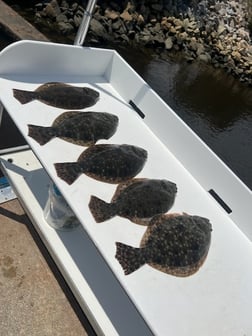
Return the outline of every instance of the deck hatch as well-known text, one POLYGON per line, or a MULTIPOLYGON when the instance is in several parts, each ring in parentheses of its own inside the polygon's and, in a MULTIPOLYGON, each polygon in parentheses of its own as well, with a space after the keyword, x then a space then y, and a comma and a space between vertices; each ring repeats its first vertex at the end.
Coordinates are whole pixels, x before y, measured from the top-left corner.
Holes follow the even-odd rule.
POLYGON ((232 210, 223 200, 213 189, 211 189, 208 191, 211 195, 222 207, 228 214, 232 213, 232 210))

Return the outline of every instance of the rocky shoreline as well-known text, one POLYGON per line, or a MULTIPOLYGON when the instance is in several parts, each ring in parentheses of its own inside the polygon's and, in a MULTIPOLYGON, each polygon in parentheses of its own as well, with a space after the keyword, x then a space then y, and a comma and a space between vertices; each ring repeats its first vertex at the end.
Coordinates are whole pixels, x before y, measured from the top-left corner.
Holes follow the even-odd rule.
MULTIPOLYGON (((248 85, 252 87, 252 42, 248 27, 246 2, 242 0, 202 0, 195 6, 179 6, 180 1, 175 2, 171 0, 158 1, 154 0, 130 1, 113 1, 98 1, 90 25, 87 37, 88 41, 100 43, 108 42, 146 46, 169 53, 174 52, 181 52, 190 63, 196 60, 209 63, 218 68, 223 68, 229 73, 248 85)), ((54 25, 64 36, 74 36, 78 30, 87 1, 53 0, 49 2, 36 2, 34 8, 35 22, 40 23, 44 22, 54 25)))

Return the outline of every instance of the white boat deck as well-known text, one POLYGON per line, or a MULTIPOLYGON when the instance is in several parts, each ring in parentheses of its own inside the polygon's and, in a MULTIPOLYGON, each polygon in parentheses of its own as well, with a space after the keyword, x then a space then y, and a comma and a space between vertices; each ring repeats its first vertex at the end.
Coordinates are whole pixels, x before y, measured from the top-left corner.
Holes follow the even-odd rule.
POLYGON ((19 42, 5 49, 0 55, 0 99, 37 157, 30 150, 11 155, 12 163, 8 161, 9 155, 4 155, 1 159, 2 165, 17 195, 65 277, 98 334, 113 335, 147 335, 153 333, 157 335, 249 335, 252 331, 250 314, 252 303, 251 268, 252 248, 251 243, 252 231, 248 216, 252 197, 251 192, 174 113, 124 61, 113 51, 35 42, 19 42), (33 90, 47 81, 57 81, 94 88, 100 92, 100 101, 87 110, 115 113, 119 118, 119 128, 111 139, 98 143, 127 143, 145 148, 148 152, 147 163, 137 177, 164 178, 177 183, 178 191, 175 203, 170 212, 184 212, 209 218, 213 227, 212 240, 208 257, 200 270, 191 277, 179 278, 162 273, 146 265, 126 277, 115 257, 115 241, 138 247, 145 228, 118 217, 100 224, 96 224, 88 208, 90 196, 95 195, 109 202, 117 186, 96 181, 83 174, 70 186, 58 178, 54 166, 55 162, 75 161, 85 148, 55 139, 42 147, 27 135, 27 124, 48 125, 63 111, 43 104, 37 101, 22 106, 13 96, 12 88, 33 90), (71 232, 58 232, 51 228, 43 219, 43 210, 47 197, 49 179, 54 181, 83 226, 71 232), (225 201, 227 211, 212 197, 208 190, 214 190, 225 201), (130 105, 132 100, 146 117, 141 118, 130 105), (19 61, 18 55, 23 52, 28 56, 19 61))

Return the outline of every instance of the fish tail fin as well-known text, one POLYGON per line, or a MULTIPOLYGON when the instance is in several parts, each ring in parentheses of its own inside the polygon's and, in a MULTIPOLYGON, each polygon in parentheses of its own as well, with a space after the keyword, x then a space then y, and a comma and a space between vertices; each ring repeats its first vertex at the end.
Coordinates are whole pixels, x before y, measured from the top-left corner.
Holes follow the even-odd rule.
POLYGON ((104 201, 95 196, 92 195, 90 199, 89 206, 91 212, 96 222, 99 223, 103 222, 115 216, 116 214, 114 204, 107 203, 104 201))
POLYGON ((141 252, 141 249, 139 248, 132 247, 122 243, 118 242, 116 242, 116 254, 115 256, 121 265, 124 271, 125 275, 127 275, 133 272, 145 264, 145 260, 141 252))
POLYGON ((59 177, 69 184, 69 185, 73 183, 82 173, 83 172, 81 167, 78 162, 66 162, 62 163, 56 163, 54 164, 58 177, 59 177))
POLYGON ((28 103, 34 99, 35 99, 36 96, 34 92, 30 91, 28 91, 17 89, 13 89, 13 94, 16 99, 22 104, 24 104, 28 103))
POLYGON ((35 140, 41 145, 43 145, 50 141, 55 135, 55 133, 52 128, 53 127, 46 127, 34 125, 30 125, 29 123, 28 128, 28 136, 32 137, 35 140))

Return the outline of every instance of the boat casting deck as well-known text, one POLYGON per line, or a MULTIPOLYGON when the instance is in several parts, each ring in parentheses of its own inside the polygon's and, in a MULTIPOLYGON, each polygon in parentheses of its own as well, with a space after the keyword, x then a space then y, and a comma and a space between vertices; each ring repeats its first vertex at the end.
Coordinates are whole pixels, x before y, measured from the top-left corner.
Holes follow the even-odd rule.
MULTIPOLYGON (((46 198, 41 193, 46 185, 38 175, 43 170, 35 168, 32 164, 19 166, 15 159, 11 166, 7 157, 3 158, 2 164, 25 208, 43 240, 47 242, 48 247, 77 297, 83 309, 88 308, 92 318, 98 323, 97 327, 104 331, 104 312, 110 319, 109 331, 115 326, 120 335, 135 334, 128 331, 133 325, 131 318, 125 329, 125 320, 117 319, 125 315, 125 305, 130 299, 155 335, 166 335, 169 329, 173 335, 187 335, 188 328, 193 335, 202 334, 202 330, 210 335, 215 334, 227 327, 230 335, 241 333, 248 334, 251 327, 250 309, 244 309, 240 315, 241 305, 247 308, 252 294, 250 286, 251 270, 249 262, 252 251, 250 242, 243 232, 250 230, 246 215, 249 211, 251 202, 251 193, 214 155, 176 115, 120 57, 116 52, 103 49, 88 48, 39 42, 23 41, 13 45, 1 53, 1 100, 36 155, 58 187, 84 227, 67 234, 60 234, 53 231, 44 221, 42 213, 46 198), (99 90, 100 99, 95 106, 95 110, 110 111, 117 115, 120 121, 118 129, 113 138, 113 143, 130 143, 145 148, 148 152, 148 160, 140 176, 166 178, 177 183, 179 191, 172 211, 200 215, 210 219, 213 226, 212 241, 208 257, 203 267, 195 276, 184 280, 163 275, 146 266, 126 278, 114 257, 116 240, 136 247, 145 229, 135 225, 125 225, 123 219, 116 218, 103 225, 96 225, 88 208, 88 202, 92 193, 103 199, 109 199, 114 190, 113 186, 101 184, 83 175, 70 187, 57 177, 54 167, 55 162, 74 161, 84 149, 56 139, 44 146, 40 146, 27 135, 27 124, 47 125, 62 112, 56 108, 46 107, 37 101, 21 106, 13 96, 13 88, 33 90, 44 81, 60 81, 77 85, 90 86, 99 90), (207 191, 218 190, 220 195, 225 195, 224 199, 232 211, 226 212, 207 191), (130 107, 131 100, 146 115, 142 120, 130 107), (98 249, 109 267, 101 269, 106 264, 92 258, 98 249), (191 149, 190 156, 186 156, 184 146, 185 140, 191 149), (17 55, 25 51, 26 58, 17 61, 17 55), (232 191, 231 195, 226 195, 226 180, 232 191), (92 301, 87 299, 88 286, 91 287, 92 301), (115 290, 120 285, 128 296, 121 289, 120 293, 121 301, 115 290), (118 73, 128 80, 123 82, 118 78, 118 73), (106 281, 97 281, 102 273, 102 280, 106 272, 106 281), (92 244, 87 244, 92 239, 96 249, 91 250, 92 244), (179 317, 172 307, 179 307, 179 317), (242 283, 237 281, 242 273, 242 283), (180 324, 177 319, 183 320, 185 324, 180 324), (157 120, 163 120, 162 124, 157 124, 157 120), (207 306, 207 313, 201 308, 207 306), (197 316, 196 322, 191 316, 197 316), (22 182, 27 184, 21 188, 22 182), (103 318, 98 320, 102 313, 103 318), (159 310, 158 320, 156 314, 159 310), (222 315, 224 309, 226 314, 222 315)), ((138 332, 143 336, 147 332, 138 332)))

